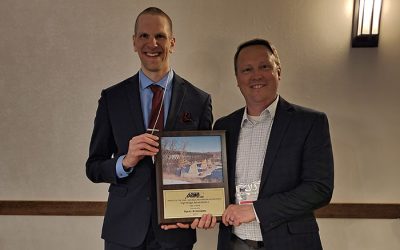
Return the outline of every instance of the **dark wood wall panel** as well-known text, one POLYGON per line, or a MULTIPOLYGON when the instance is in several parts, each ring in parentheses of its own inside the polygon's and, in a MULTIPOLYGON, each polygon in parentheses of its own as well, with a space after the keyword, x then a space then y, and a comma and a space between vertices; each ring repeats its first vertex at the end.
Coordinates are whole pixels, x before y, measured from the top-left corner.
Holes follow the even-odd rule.
POLYGON ((395 219, 400 218, 400 204, 379 204, 357 203, 333 203, 326 206, 315 211, 316 218, 355 218, 378 219, 395 219))
POLYGON ((103 216, 106 206, 106 202, 92 201, 8 201, 2 200, 4 201, 0 201, 0 215, 38 215, 61 216, 103 216))
MULTIPOLYGON (((106 206, 106 202, 98 201, 18 201, 0 200, 0 215, 31 215, 54 216, 103 216, 106 206)), ((400 204, 379 204, 357 203, 333 203, 319 209, 315 213, 317 218, 356 218, 379 219, 395 219, 400 218, 400 204)))

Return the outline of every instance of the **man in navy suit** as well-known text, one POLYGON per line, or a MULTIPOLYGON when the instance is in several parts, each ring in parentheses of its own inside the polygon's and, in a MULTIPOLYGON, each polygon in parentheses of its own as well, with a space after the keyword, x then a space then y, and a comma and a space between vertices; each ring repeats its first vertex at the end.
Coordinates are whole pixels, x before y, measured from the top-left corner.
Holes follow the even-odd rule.
POLYGON ((117 84, 102 91, 98 105, 86 168, 86 173, 89 179, 96 183, 110 183, 108 200, 102 232, 106 250, 125 250, 162 249, 191 250, 196 239, 195 227, 213 227, 215 223, 215 218, 208 215, 194 221, 191 226, 183 224, 158 226, 157 213, 155 170, 152 158, 158 151, 158 137, 147 131, 153 129, 155 125, 150 125, 150 120, 153 98, 153 87, 160 90, 163 96, 156 120, 160 121, 163 130, 210 130, 213 122, 211 99, 210 95, 197 88, 170 69, 169 57, 175 47, 175 39, 172 32, 172 23, 170 17, 160 9, 154 7, 150 7, 140 13, 136 20, 133 41, 134 50, 138 53, 141 63, 141 68, 137 74, 117 84))
POLYGON ((223 214, 218 239, 218 250, 258 249, 275 250, 322 250, 318 227, 313 211, 329 203, 333 190, 333 157, 327 117, 324 113, 289 103, 278 94, 278 86, 281 75, 281 66, 277 51, 268 41, 261 39, 254 39, 241 44, 238 48, 234 58, 235 72, 238 86, 246 101, 246 106, 219 120, 215 123, 214 129, 227 131, 228 170, 229 176, 230 204, 223 214))

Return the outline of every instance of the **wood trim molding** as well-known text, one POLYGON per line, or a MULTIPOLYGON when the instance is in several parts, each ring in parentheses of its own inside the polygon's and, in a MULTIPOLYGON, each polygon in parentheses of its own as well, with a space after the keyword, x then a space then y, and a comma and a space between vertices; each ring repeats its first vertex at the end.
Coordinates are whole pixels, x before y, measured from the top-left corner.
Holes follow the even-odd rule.
POLYGON ((400 218, 400 204, 393 204, 371 203, 332 203, 315 211, 316 218, 351 218, 380 219, 396 219, 400 218))
POLYGON ((0 200, 0 215, 35 215, 58 216, 103 216, 106 206, 106 202, 94 201, 29 201, 23 200, 19 201, 13 200, 0 200))
MULTIPOLYGON (((103 216, 106 208, 106 202, 100 201, 29 201, 23 200, 19 201, 15 200, 0 200, 0 215, 31 215, 54 216, 103 216)), ((376 204, 364 203, 333 203, 315 211, 316 218, 354 218, 377 219, 396 219, 400 218, 400 204, 376 204)))

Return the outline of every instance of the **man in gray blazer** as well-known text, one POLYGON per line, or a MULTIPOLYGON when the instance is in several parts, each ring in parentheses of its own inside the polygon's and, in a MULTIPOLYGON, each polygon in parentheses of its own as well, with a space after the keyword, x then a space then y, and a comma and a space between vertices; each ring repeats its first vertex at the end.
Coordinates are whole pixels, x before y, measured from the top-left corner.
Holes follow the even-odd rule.
POLYGON ((253 249, 280 250, 322 250, 318 227, 313 211, 329 203, 333 190, 333 157, 328 122, 326 114, 286 102, 278 93, 278 86, 281 75, 281 66, 277 51, 268 41, 261 39, 254 39, 240 45, 234 57, 235 72, 238 86, 246 101, 246 106, 215 122, 214 130, 227 130, 228 171, 229 177, 230 204, 223 214, 218 239, 218 250, 253 249))
MULTIPOLYGON (((195 229, 184 229, 187 225, 160 226, 157 219, 157 201, 154 164, 152 158, 158 151, 158 137, 147 131, 153 129, 157 125, 151 125, 152 106, 160 106, 157 117, 154 124, 159 120, 163 130, 210 130, 213 121, 210 95, 197 88, 171 70, 169 63, 169 55, 174 51, 175 39, 172 32, 172 22, 168 15, 158 8, 150 7, 140 13, 136 20, 133 41, 133 46, 141 61, 141 69, 137 74, 117 84, 102 91, 97 110, 86 168, 86 173, 89 179, 96 183, 110 183, 109 194, 102 232, 106 250, 127 250, 162 249, 191 250, 196 240, 195 229), (161 105, 154 102, 153 86, 162 92, 161 105)), ((201 227, 215 225, 215 219, 208 215, 199 222, 197 218, 192 225, 201 227)))

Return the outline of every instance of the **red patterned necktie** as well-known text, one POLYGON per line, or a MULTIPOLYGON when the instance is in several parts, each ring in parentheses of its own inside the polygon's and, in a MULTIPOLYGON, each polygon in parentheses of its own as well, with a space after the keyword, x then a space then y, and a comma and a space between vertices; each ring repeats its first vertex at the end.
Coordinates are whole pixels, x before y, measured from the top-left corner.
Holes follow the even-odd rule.
POLYGON ((164 119, 164 109, 162 103, 163 92, 163 88, 157 85, 153 84, 150 87, 153 93, 152 106, 149 124, 149 129, 153 129, 153 128, 157 129, 160 131, 164 130, 163 129, 164 119))

